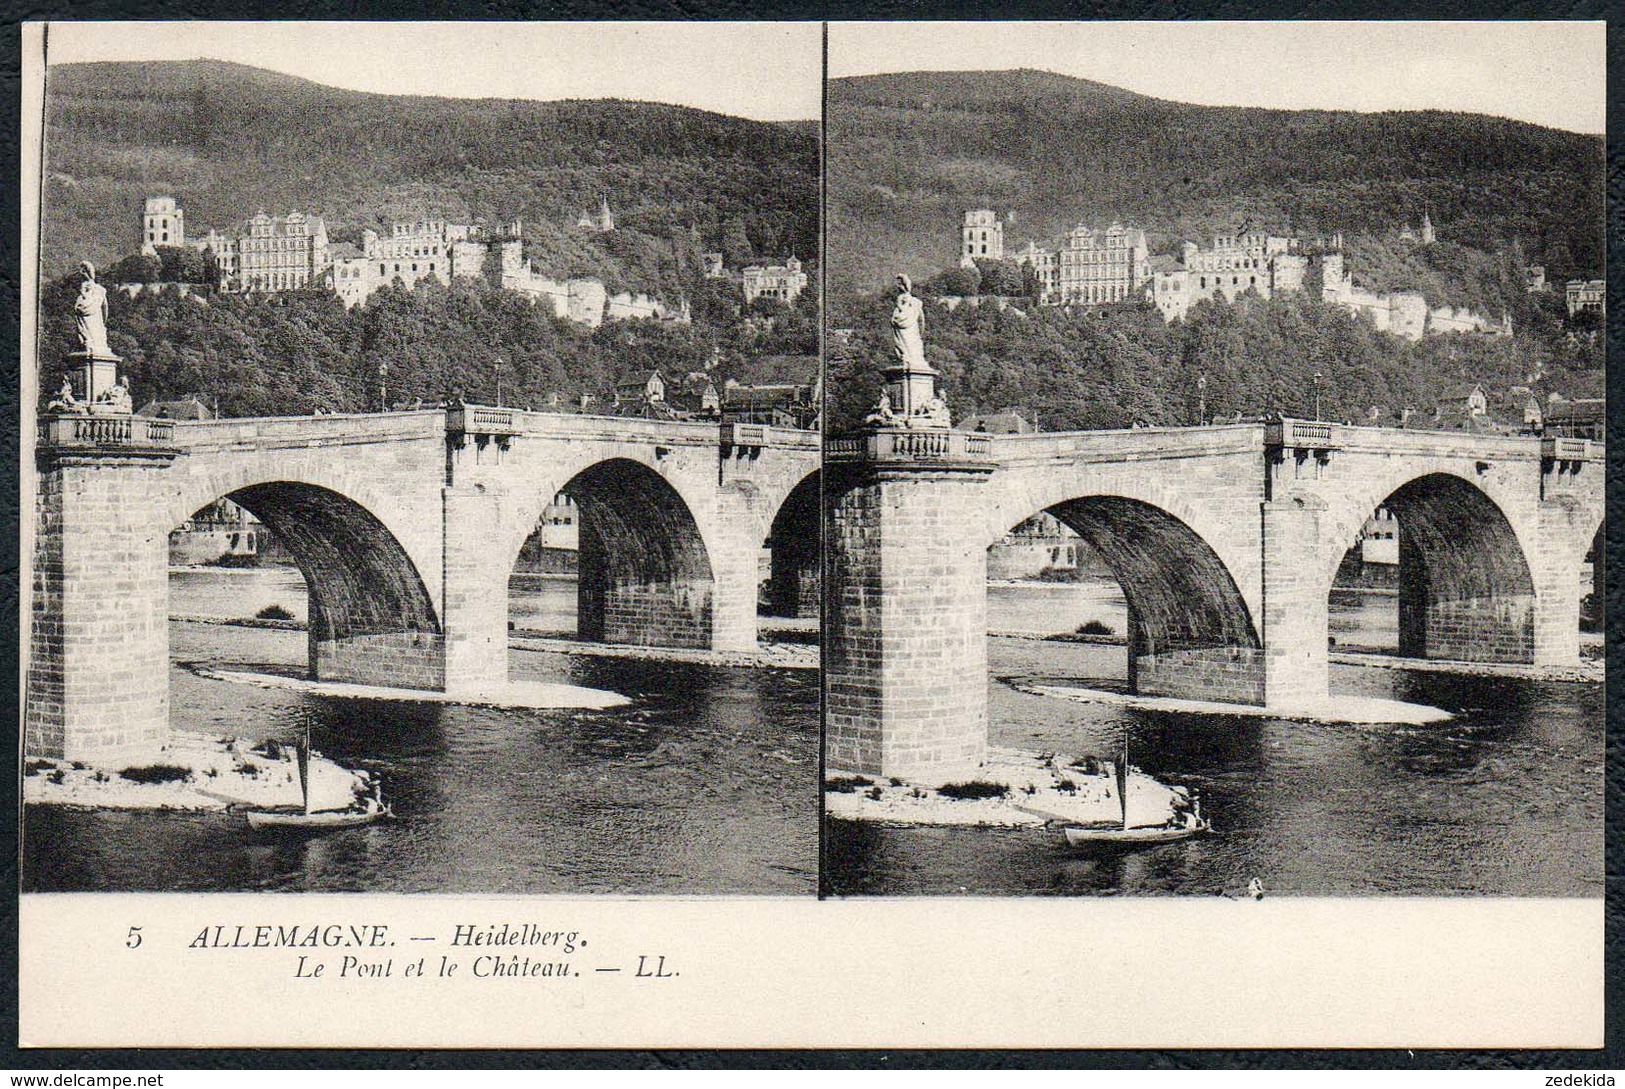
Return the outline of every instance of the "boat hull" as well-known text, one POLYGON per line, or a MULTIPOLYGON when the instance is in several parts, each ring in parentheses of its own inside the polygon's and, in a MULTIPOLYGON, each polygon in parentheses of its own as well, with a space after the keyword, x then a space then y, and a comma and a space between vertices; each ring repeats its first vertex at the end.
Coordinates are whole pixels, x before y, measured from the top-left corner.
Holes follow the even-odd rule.
POLYGON ((317 832, 359 826, 376 822, 388 816, 387 809, 371 809, 367 810, 345 810, 323 811, 312 813, 251 810, 244 813, 250 829, 262 830, 270 829, 317 832))
POLYGON ((1209 825, 1204 821, 1173 828, 1160 826, 1128 828, 1089 828, 1076 826, 1064 827, 1063 832, 1069 845, 1078 846, 1089 844, 1150 845, 1179 841, 1210 831, 1209 825))

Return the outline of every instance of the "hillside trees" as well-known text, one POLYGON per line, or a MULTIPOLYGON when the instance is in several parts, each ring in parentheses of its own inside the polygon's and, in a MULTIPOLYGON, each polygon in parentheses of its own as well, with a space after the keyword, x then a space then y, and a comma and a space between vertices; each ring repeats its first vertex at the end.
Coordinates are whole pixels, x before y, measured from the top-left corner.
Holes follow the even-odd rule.
MULTIPOLYGON (((234 295, 189 296, 164 288, 131 299, 115 291, 109 297, 111 347, 124 361, 138 404, 200 395, 227 416, 299 414, 377 410, 382 366, 390 403, 436 403, 459 387, 470 401, 495 401, 497 358, 503 360, 503 403, 541 407, 552 397, 573 403, 585 392, 605 404, 617 380, 640 370, 659 369, 670 377, 716 365, 715 380, 751 380, 751 361, 762 354, 808 354, 816 351, 816 303, 809 291, 804 302, 772 316, 740 321, 725 299, 731 284, 715 281, 716 306, 730 321, 686 326, 649 320, 608 322, 596 330, 554 317, 550 309, 477 280, 444 285, 429 279, 408 290, 398 283, 376 292, 366 305, 348 311, 329 291, 290 292, 259 298, 234 295)), ((42 292, 40 389, 55 392, 65 354, 77 348, 71 307, 79 278, 68 275, 47 283, 42 292)))

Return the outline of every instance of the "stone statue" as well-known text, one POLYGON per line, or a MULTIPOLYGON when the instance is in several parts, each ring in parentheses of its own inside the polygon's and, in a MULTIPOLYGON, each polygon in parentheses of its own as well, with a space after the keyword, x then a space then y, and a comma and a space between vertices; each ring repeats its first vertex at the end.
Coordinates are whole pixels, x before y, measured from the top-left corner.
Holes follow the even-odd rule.
POLYGON ((107 338, 107 314, 108 310, 106 289, 96 281, 94 265, 86 260, 80 266, 84 277, 75 303, 76 329, 82 350, 92 358, 105 359, 116 358, 111 351, 107 338))
POLYGON ((98 397, 96 403, 104 407, 105 411, 115 414, 129 414, 133 412, 133 399, 129 386, 128 375, 120 377, 117 383, 106 390, 98 397))
POLYGON ((65 412, 82 414, 86 412, 85 406, 75 398, 71 381, 65 378, 56 398, 48 403, 47 412, 65 412))
POLYGON ((910 278, 905 275, 899 275, 896 281, 898 292, 891 318, 894 353, 899 364, 915 370, 927 370, 923 344, 923 305, 920 299, 912 294, 910 278))
POLYGON ((890 426, 896 422, 888 390, 882 389, 878 400, 874 408, 864 419, 864 424, 890 426))
POLYGON ((932 427, 949 427, 951 423, 948 406, 941 396, 934 394, 918 414, 919 422, 932 427))

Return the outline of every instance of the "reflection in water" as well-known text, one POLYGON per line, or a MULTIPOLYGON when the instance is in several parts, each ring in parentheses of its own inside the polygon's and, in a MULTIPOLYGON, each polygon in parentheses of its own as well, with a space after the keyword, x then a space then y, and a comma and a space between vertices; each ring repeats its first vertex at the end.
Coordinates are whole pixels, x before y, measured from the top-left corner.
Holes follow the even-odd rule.
MULTIPOLYGON (((1185 716, 1047 699, 1015 691, 1002 678, 1093 684, 1126 676, 1123 648, 997 638, 990 643, 989 707, 995 745, 1109 757, 1129 730, 1134 762, 1159 779, 1196 788, 1218 834, 1147 849, 1069 848, 1056 831, 886 827, 834 820, 826 822, 825 889, 832 894, 1238 894, 1255 875, 1273 892, 1288 894, 1451 894, 1601 896, 1603 885, 1603 687, 1352 667, 1332 667, 1333 691, 1429 704, 1457 712, 1451 721, 1430 727, 1347 727, 1229 716, 1185 716)), ((989 628, 1069 630, 1088 619, 1105 619, 1101 587, 1081 588, 1068 609, 1064 588, 1014 585, 990 589, 989 628)), ((1392 597, 1354 594, 1333 606, 1334 632, 1383 632, 1382 616, 1394 617, 1392 597)), ((1364 635, 1352 642, 1381 645, 1364 635)))
MULTIPOLYGON (((82 811, 31 805, 25 816, 24 888, 35 890, 284 890, 522 893, 554 892, 808 894, 816 887, 818 686, 816 673, 561 656, 515 651, 509 661, 515 679, 562 681, 625 693, 633 703, 606 711, 502 710, 438 704, 350 700, 206 680, 183 668, 171 669, 172 722, 178 729, 240 737, 293 736, 309 719, 314 747, 341 763, 377 772, 400 820, 313 837, 265 836, 227 814, 82 811)), ((171 643, 175 660, 301 673, 307 647, 303 633, 172 622, 171 643)), ((303 584, 286 568, 251 572, 177 572, 171 581, 173 613, 243 615, 273 601, 303 616, 303 584)), ((518 587, 515 615, 537 615, 539 628, 568 626, 518 587)), ((547 579, 547 595, 575 604, 573 584, 547 579)))

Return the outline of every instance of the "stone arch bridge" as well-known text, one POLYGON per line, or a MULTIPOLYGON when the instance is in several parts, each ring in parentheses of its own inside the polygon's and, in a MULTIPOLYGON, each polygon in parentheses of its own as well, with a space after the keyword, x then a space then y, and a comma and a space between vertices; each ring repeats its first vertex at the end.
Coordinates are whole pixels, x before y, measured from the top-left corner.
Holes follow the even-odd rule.
POLYGON ((926 779, 958 772, 981 761, 986 745, 986 549, 1034 512, 1049 511, 1088 541, 1115 573, 1129 605, 1129 686, 1140 693, 1260 705, 1286 712, 1311 710, 1328 696, 1328 597, 1339 562, 1379 505, 1393 512, 1400 524, 1400 654, 1414 657, 1556 665, 1578 661, 1579 577, 1585 555, 1601 538, 1604 498, 1603 446, 1583 440, 1381 429, 1288 419, 1268 424, 1003 436, 931 430, 883 430, 829 441, 826 448, 826 742, 829 767, 926 779))
POLYGON ((226 496, 255 515, 286 543, 310 587, 310 675, 321 679, 479 695, 501 688, 507 677, 508 579, 523 545, 556 493, 569 492, 580 509, 579 627, 584 639, 737 651, 756 647, 759 558, 766 541, 772 546, 775 601, 804 604, 818 577, 818 435, 785 429, 539 413, 469 405, 436 411, 175 423, 128 416, 59 416, 44 420, 38 462, 26 740, 28 754, 111 764, 153 752, 168 734, 167 536, 199 508, 226 496))

